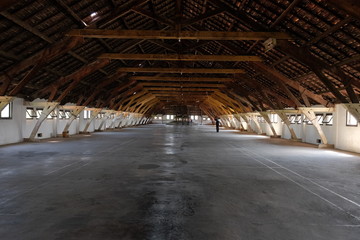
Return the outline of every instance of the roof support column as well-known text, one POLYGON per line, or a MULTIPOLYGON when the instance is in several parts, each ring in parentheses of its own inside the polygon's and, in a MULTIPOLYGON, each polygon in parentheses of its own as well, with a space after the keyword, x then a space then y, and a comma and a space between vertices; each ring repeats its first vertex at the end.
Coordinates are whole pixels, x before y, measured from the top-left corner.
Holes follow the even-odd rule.
POLYGON ((260 114, 265 120, 269 126, 273 134, 271 137, 274 137, 277 138, 281 136, 277 134, 275 130, 267 112, 259 112, 260 114))
MULTIPOLYGON (((114 113, 114 111, 112 110, 105 110, 104 109, 105 113, 104 117, 103 117, 101 122, 97 130, 95 131, 101 131, 102 128, 110 116, 110 115, 114 113)), ((105 127, 106 129, 106 126, 105 127)))
POLYGON ((240 114, 235 114, 233 115, 236 120, 238 121, 240 126, 240 130, 244 130, 245 131, 246 130, 243 124, 240 116, 238 115, 240 114))
POLYGON ((89 119, 88 119, 83 131, 79 133, 87 133, 89 127, 91 123, 101 111, 103 109, 99 108, 94 108, 92 109, 86 109, 91 111, 91 115, 89 119))
POLYGON ((120 119, 122 114, 123 113, 118 111, 116 112, 115 113, 114 118, 111 122, 110 127, 109 125, 109 129, 114 129, 115 127, 115 125, 116 121, 120 119))
POLYGON ((294 130, 291 126, 291 124, 286 114, 286 113, 281 110, 274 110, 277 115, 278 115, 288 128, 289 131, 291 135, 291 139, 295 141, 300 141, 302 140, 298 138, 294 130))
POLYGON ((64 109, 69 109, 71 113, 71 117, 70 118, 67 122, 67 123, 62 132, 62 136, 65 137, 69 137, 68 132, 70 127, 72 123, 80 114, 85 108, 85 106, 63 106, 64 109))
POLYGON ((42 112, 33 129, 29 137, 30 138, 24 139, 27 141, 34 141, 37 133, 41 126, 44 121, 48 116, 59 104, 59 102, 37 102, 33 103, 29 103, 25 104, 28 106, 39 107, 43 107, 43 108, 42 112))
POLYGON ((252 114, 246 114, 249 118, 253 120, 255 124, 257 129, 258 129, 258 134, 263 134, 263 131, 259 123, 256 115, 252 114))
MULTIPOLYGON (((253 128, 251 127, 249 119, 247 115, 245 114, 239 114, 240 117, 244 120, 247 125, 247 131, 250 132, 255 132, 253 128)), ((240 120, 241 122, 241 119, 240 120)))
POLYGON ((122 124, 125 119, 125 113, 123 112, 118 118, 119 122, 115 128, 122 128, 122 124))
POLYGON ((311 108, 299 108, 300 111, 310 120, 320 136, 321 140, 322 140, 322 144, 319 144, 319 148, 332 148, 335 146, 333 145, 328 144, 328 141, 318 121, 313 109, 311 108))

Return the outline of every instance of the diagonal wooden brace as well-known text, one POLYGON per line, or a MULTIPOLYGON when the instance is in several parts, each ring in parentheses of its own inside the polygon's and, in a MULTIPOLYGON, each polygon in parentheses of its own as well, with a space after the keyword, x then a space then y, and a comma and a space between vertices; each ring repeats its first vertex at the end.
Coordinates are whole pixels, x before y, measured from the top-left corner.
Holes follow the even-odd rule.
MULTIPOLYGON (((255 132, 253 128, 252 130, 252 127, 251 127, 249 119, 247 115, 245 114, 239 114, 242 119, 244 120, 247 125, 247 131, 250 132, 255 132)), ((240 120, 241 122, 241 119, 240 120)))
POLYGON ((352 115, 356 118, 359 123, 360 123, 360 104, 359 104, 353 103, 355 104, 343 104, 343 105, 350 113, 352 115))
POLYGON ((111 110, 105 110, 105 114, 104 117, 103 117, 101 122, 97 130, 95 131, 101 131, 102 127, 103 127, 107 120, 115 111, 111 110))
POLYGON ((28 103, 25 105, 37 107, 41 107, 43 108, 42 112, 33 129, 31 133, 29 138, 25 140, 32 141, 34 141, 37 133, 41 126, 44 121, 48 116, 59 104, 59 102, 35 102, 33 103, 28 103))
POLYGON ((87 133, 87 131, 91 123, 97 116, 102 110, 101 108, 97 109, 91 109, 91 114, 90 119, 88 119, 84 129, 82 132, 83 133, 87 133))
POLYGON ((124 113, 117 111, 116 110, 115 115, 112 121, 111 122, 110 127, 109 125, 109 129, 114 129, 115 127, 116 120, 117 122, 120 118, 121 120, 121 115, 124 113))
POLYGON ((66 125, 64 128, 63 133, 63 137, 68 137, 68 132, 70 127, 72 123, 79 115, 85 108, 85 106, 63 106, 64 109, 66 109, 70 110, 71 114, 70 120, 69 118, 66 125))
POLYGON ((313 125, 316 129, 321 139, 323 144, 321 144, 318 146, 322 148, 325 147, 330 147, 330 144, 329 146, 328 141, 319 123, 318 122, 317 118, 314 111, 310 108, 299 108, 300 111, 311 121, 313 125))
POLYGON ((263 131, 259 123, 256 115, 250 114, 246 114, 247 116, 253 120, 258 130, 259 134, 263 134, 263 131))
POLYGON ((240 126, 240 130, 244 130, 245 131, 246 130, 243 124, 240 116, 238 115, 240 114, 235 114, 232 116, 234 116, 237 121, 238 121, 240 126))
POLYGON ((291 135, 291 139, 295 141, 300 141, 300 140, 297 136, 294 130, 291 126, 291 124, 288 117, 285 112, 274 110, 277 115, 278 115, 288 128, 291 135))
POLYGON ((279 136, 276 132, 270 119, 268 113, 264 112, 259 112, 260 114, 265 120, 271 129, 271 130, 273 133, 273 137, 279 137, 279 136))
POLYGON ((0 96, 0 112, 11 102, 14 100, 14 97, 4 96, 0 96))

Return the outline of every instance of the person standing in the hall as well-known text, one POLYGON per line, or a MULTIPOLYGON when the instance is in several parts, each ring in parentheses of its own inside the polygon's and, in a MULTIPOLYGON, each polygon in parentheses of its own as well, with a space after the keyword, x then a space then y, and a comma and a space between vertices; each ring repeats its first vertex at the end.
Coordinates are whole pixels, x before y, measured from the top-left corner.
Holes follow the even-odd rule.
POLYGON ((220 122, 218 118, 215 118, 216 124, 216 132, 220 132, 219 131, 220 122))

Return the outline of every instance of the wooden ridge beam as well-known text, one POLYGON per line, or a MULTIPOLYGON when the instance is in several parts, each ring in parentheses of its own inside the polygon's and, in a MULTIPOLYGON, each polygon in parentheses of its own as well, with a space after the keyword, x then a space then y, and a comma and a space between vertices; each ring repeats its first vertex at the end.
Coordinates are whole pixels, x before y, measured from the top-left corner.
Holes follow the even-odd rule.
POLYGON ((284 39, 293 39, 289 34, 281 32, 228 32, 206 31, 183 31, 157 30, 121 30, 99 29, 74 29, 68 32, 66 36, 75 36, 89 38, 105 38, 128 39, 169 39, 204 40, 236 40, 240 41, 247 40, 265 40, 269 38, 284 39))
POLYGON ((224 55, 190 55, 184 54, 186 55, 180 54, 130 54, 108 53, 103 53, 98 58, 103 59, 107 59, 130 60, 141 60, 164 61, 226 61, 226 62, 230 61, 234 61, 238 62, 242 61, 255 62, 262 61, 261 57, 256 56, 224 55))
POLYGON ((203 100, 207 98, 209 96, 205 95, 183 95, 181 96, 173 95, 159 94, 161 95, 152 94, 155 96, 159 99, 188 99, 203 100))
POLYGON ((130 80, 143 81, 158 81, 177 82, 230 82, 234 80, 233 78, 213 78, 207 77, 209 78, 201 77, 165 77, 147 76, 134 76, 129 78, 130 80))
POLYGON ((170 91, 175 91, 182 92, 182 91, 186 92, 191 91, 191 92, 196 91, 208 92, 215 91, 218 89, 216 88, 179 88, 163 87, 147 87, 149 88, 145 88, 150 91, 153 90, 170 91))
POLYGON ((184 96, 205 96, 203 97, 207 96, 206 94, 199 92, 191 92, 193 93, 189 92, 184 93, 180 94, 182 93, 172 92, 157 92, 151 91, 152 94, 158 96, 175 96, 179 97, 184 96))
POLYGON ((139 84, 145 87, 149 86, 160 87, 174 87, 181 88, 196 87, 205 88, 203 87, 219 88, 223 88, 226 86, 222 84, 198 83, 160 83, 154 82, 156 83, 146 82, 141 82, 139 84))
POLYGON ((130 68, 120 68, 119 71, 124 72, 133 72, 154 73, 195 73, 214 74, 231 74, 240 73, 244 73, 246 72, 242 69, 224 69, 204 68, 134 68, 128 67, 130 68))

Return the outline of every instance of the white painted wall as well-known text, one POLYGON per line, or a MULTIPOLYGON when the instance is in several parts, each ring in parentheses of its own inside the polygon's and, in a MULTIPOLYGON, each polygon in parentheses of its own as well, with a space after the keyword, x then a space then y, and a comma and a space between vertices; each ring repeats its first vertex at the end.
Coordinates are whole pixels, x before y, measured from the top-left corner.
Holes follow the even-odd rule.
MULTIPOLYGON (((323 124, 321 127, 324 133, 327 138, 329 144, 334 144, 337 149, 345 150, 360 153, 360 125, 356 126, 346 126, 346 110, 343 105, 339 104, 335 106, 335 111, 333 114, 333 125, 329 125, 323 124)), ((304 123, 296 124, 291 124, 298 138, 302 139, 302 143, 303 142, 314 144, 318 144, 318 140, 320 137, 314 126, 304 123)), ((286 125, 279 119, 277 123, 273 123, 273 125, 277 134, 286 139, 291 139, 290 133, 286 125)), ((269 136, 273 134, 270 127, 267 123, 259 122, 262 132, 269 136)), ((250 119, 250 126, 254 129, 256 133, 260 133, 259 132, 254 121, 250 119)), ((246 126, 246 122, 242 122, 244 126, 246 126)))
MULTIPOLYGON (((38 119, 26 119, 26 106, 24 106, 24 100, 20 98, 15 98, 12 103, 12 119, 0 119, 0 145, 22 142, 24 138, 29 138, 30 135, 38 119)), ((58 117, 44 120, 36 136, 36 139, 42 139, 60 136, 62 136, 62 133, 69 119, 62 119, 58 117), (38 134, 42 134, 41 138, 38 134)), ((82 111, 79 118, 74 120, 70 126, 69 131, 69 135, 73 135, 77 134, 84 129, 88 119, 85 119, 82 111)), ((95 132, 95 127, 98 128, 102 120, 100 119, 94 119, 91 123, 88 129, 88 132, 95 132)), ((107 119, 106 122, 102 128, 102 130, 106 130, 112 123, 112 119, 107 119)), ((115 121, 117 127, 122 120, 122 125, 126 124, 125 123, 122 118, 115 121)), ((46 102, 46 100, 42 99, 37 99, 33 102, 46 102)), ((127 124, 131 123, 128 120, 126 123, 127 124)), ((65 104, 68 105, 75 105, 73 104, 65 104)))
POLYGON ((334 124, 337 123, 337 128, 335 132, 335 148, 337 148, 343 150, 356 152, 360 153, 360 128, 359 123, 357 127, 351 126, 346 126, 346 109, 342 106, 344 105, 338 104, 340 105, 336 105, 336 108, 334 120, 334 124))
POLYGON ((23 141, 23 131, 25 124, 25 108, 23 105, 23 99, 17 98, 16 97, 13 101, 12 119, 0 119, 0 145, 15 143, 23 141))
MULTIPOLYGON (((334 144, 336 149, 351 151, 360 153, 360 126, 346 126, 346 109, 340 104, 335 106, 333 122, 332 126, 323 125, 321 126, 330 144, 334 144)), ((28 138, 37 120, 35 119, 26 119, 26 108, 23 99, 15 98, 13 102, 12 115, 12 119, 0 119, 0 145, 22 142, 24 138, 28 138)), ((66 119, 59 119, 58 117, 53 119, 46 119, 40 128, 38 133, 42 133, 42 137, 36 137, 41 139, 55 137, 61 134, 68 120, 66 119)), ((314 126, 302 123, 291 125, 300 139, 304 142, 315 144, 320 137, 317 132, 314 126)), ((70 127, 69 132, 70 136, 76 134, 83 130, 88 120, 84 118, 82 111, 79 118, 74 120, 70 127)), ((282 138, 291 139, 290 134, 285 124, 279 119, 277 123, 272 123, 276 131, 282 138)), ((131 123, 131 118, 122 118, 115 121, 116 128, 119 124, 123 127, 131 123)), ((88 132, 94 132, 95 128, 98 128, 102 120, 100 119, 95 119, 91 122, 88 132)), ((267 123, 260 123, 263 132, 270 136, 273 134, 267 123)), ((211 124, 211 121, 205 120, 199 116, 198 120, 193 119, 193 124, 211 124)), ((163 120, 157 119, 153 119, 152 123, 166 123, 174 121, 163 116, 163 120)), ((101 130, 106 130, 111 124, 113 120, 108 119, 101 130)), ((239 123, 236 119, 231 124, 231 128, 239 128, 239 123)), ((252 120, 250 124, 255 131, 257 127, 252 120)), ((246 122, 241 123, 246 127, 246 122)))

